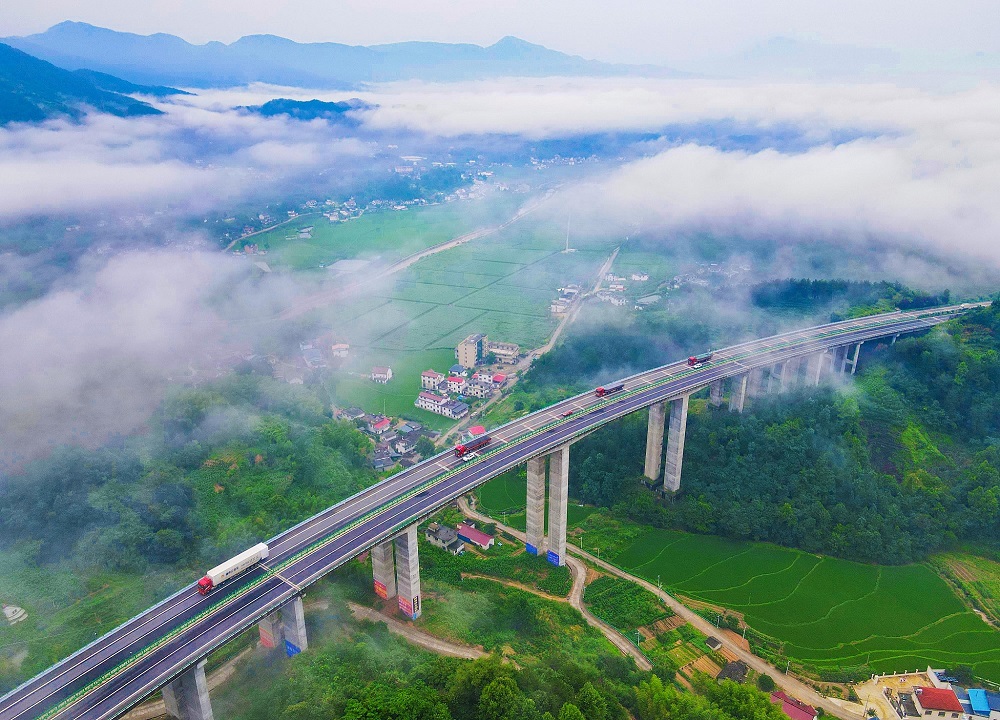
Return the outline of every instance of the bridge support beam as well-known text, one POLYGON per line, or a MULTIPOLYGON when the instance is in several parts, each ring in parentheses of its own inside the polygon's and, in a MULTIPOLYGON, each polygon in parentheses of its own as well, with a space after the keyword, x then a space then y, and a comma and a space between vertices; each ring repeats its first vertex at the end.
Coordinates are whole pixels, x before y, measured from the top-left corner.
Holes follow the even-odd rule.
POLYGON ((802 361, 802 357, 793 357, 786 361, 782 373, 781 392, 787 392, 796 388, 798 384, 802 361))
POLYGON ((741 375, 736 376, 732 379, 729 406, 730 411, 742 413, 744 408, 749 382, 749 374, 745 373, 741 375))
POLYGON ((710 384, 710 402, 712 406, 717 407, 721 406, 723 398, 723 380, 719 379, 714 381, 710 384))
POLYGON ((213 715, 204 668, 206 664, 204 660, 185 671, 162 689, 166 712, 179 720, 213 720, 213 715))
POLYGON ((820 383, 825 363, 828 356, 826 352, 819 352, 808 356, 806 374, 806 381, 807 385, 818 386, 820 383))
POLYGON ((752 398, 758 397, 763 393, 764 373, 764 368, 754 368, 749 374, 747 390, 747 395, 752 398))
POLYGON ((683 457, 689 396, 684 396, 670 402, 670 411, 669 428, 664 476, 664 490, 671 491, 679 491, 683 457))
POLYGON ((385 599, 395 597, 397 593, 395 565, 393 551, 393 542, 389 540, 373 547, 371 551, 374 587, 376 594, 385 599))
POLYGON ((835 374, 843 374, 846 369, 848 350, 848 346, 839 346, 834 349, 833 356, 833 370, 835 374))
POLYGON ((286 653, 290 657, 308 649, 308 640, 305 623, 303 602, 301 596, 296 596, 293 600, 281 608, 280 613, 286 653))
POLYGON ((282 646, 289 658, 309 648, 304 617, 304 610, 301 596, 297 596, 290 602, 258 622, 261 644, 268 648, 274 648, 282 646))
MULTIPOLYGON (((666 418, 666 402, 661 402, 650 406, 649 411, 646 446, 644 475, 649 479, 654 481, 659 479, 663 455, 663 441, 666 418)), ((529 461, 529 494, 531 485, 530 466, 529 461)))
POLYGON ((767 387, 768 394, 780 391, 784 374, 784 363, 777 363, 770 368, 770 370, 767 387))
POLYGON ((529 459, 527 463, 527 494, 526 517, 526 552, 537 556, 544 548, 544 529, 546 466, 547 456, 537 456, 529 459))
POLYGON ((845 373, 846 371, 846 365, 850 365, 850 374, 853 375, 856 373, 861 347, 864 342, 859 342, 854 347, 852 355, 849 346, 845 355, 845 373))
POLYGON ((549 519, 548 526, 549 530, 547 560, 555 565, 560 566, 566 565, 567 519, 569 472, 569 444, 549 453, 549 519))
POLYGON ((414 620, 422 614, 421 605, 419 564, 417 534, 417 526, 415 523, 394 539, 397 562, 396 567, 396 576, 398 596, 398 606, 403 613, 414 620))

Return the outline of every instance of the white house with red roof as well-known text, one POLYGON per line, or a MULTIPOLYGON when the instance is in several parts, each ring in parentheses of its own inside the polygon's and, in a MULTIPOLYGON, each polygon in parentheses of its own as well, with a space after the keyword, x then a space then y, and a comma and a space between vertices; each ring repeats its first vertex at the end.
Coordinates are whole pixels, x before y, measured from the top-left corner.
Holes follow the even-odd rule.
POLYGON ((391 368, 384 366, 376 366, 372 368, 370 377, 372 381, 382 384, 386 384, 392 379, 393 375, 391 368))
POLYGON ((392 422, 391 419, 381 416, 377 416, 368 424, 368 428, 371 433, 377 435, 381 435, 387 432, 391 427, 392 422))
POLYGON ((495 538, 465 523, 462 523, 456 527, 459 539, 475 544, 483 549, 488 549, 493 545, 495 538))
POLYGON ((449 376, 446 381, 446 388, 448 393, 461 393, 465 390, 467 383, 466 378, 459 376, 449 376))
POLYGON ((421 387, 426 390, 437 390, 445 379, 445 375, 437 372, 432 369, 429 369, 421 373, 421 387))

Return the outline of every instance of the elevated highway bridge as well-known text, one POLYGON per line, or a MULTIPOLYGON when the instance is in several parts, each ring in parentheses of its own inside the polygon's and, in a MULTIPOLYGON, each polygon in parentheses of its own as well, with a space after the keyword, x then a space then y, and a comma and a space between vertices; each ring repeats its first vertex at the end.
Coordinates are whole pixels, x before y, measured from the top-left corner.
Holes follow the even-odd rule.
POLYGON ((655 482, 662 476, 665 490, 679 490, 688 397, 709 386, 711 403, 720 405, 728 381, 730 409, 742 412, 746 398, 804 383, 817 384, 826 376, 855 372, 861 343, 923 331, 978 305, 960 305, 908 312, 895 312, 802 329, 717 350, 708 361, 695 368, 683 360, 623 378, 623 390, 603 398, 586 392, 520 418, 491 431, 492 443, 472 459, 458 460, 450 450, 415 465, 310 518, 270 540, 270 555, 264 562, 203 597, 193 583, 0 698, 0 720, 71 718, 92 720, 116 718, 161 689, 170 713, 184 720, 204 720, 212 717, 203 668, 205 658, 216 648, 258 623, 263 641, 283 645, 290 655, 307 648, 300 595, 313 583, 366 550, 372 551, 375 590, 384 597, 397 597, 401 611, 414 619, 422 612, 416 532, 418 523, 465 493, 519 464, 528 463, 526 534, 529 552, 544 553, 553 564, 565 564, 569 450, 572 443, 599 427, 631 413, 650 408, 645 465, 646 475, 655 482), (543 535, 547 475, 549 500, 549 536, 543 535))

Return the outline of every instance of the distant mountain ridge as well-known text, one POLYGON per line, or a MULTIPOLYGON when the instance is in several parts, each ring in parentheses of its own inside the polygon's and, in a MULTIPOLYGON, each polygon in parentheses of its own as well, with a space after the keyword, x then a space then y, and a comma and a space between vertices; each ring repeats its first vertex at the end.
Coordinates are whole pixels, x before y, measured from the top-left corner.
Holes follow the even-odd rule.
POLYGON ((278 98, 257 106, 244 106, 237 109, 247 112, 258 114, 265 117, 274 117, 280 115, 284 115, 294 119, 307 121, 317 119, 321 119, 340 124, 355 127, 359 124, 356 120, 348 116, 347 112, 371 109, 375 106, 355 98, 347 101, 337 102, 326 102, 318 100, 299 101, 283 98, 278 98))
POLYGON ((177 92, 170 88, 149 88, 128 83, 112 76, 84 71, 70 72, 0 42, 0 126, 13 122, 37 122, 58 116, 80 119, 89 108, 122 117, 162 114, 160 110, 120 92, 158 94, 177 92))
POLYGON ((67 21, 34 35, 2 39, 8 44, 66 69, 88 68, 142 84, 200 87, 225 87, 257 82, 304 87, 348 89, 367 82, 419 79, 430 81, 451 81, 506 76, 615 76, 636 75, 677 78, 685 74, 659 67, 609 64, 568 55, 509 36, 490 46, 421 42, 408 42, 369 46, 354 46, 332 42, 300 43, 273 35, 250 35, 229 44, 214 42, 196 46, 178 37, 161 33, 145 36, 67 21))

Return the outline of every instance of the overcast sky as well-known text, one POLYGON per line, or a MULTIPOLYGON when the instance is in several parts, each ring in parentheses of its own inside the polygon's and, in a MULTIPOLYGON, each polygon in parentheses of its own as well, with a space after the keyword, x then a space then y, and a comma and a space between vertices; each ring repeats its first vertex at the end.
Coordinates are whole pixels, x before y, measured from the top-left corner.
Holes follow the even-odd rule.
POLYGON ((814 41, 884 47, 910 52, 1000 52, 1000 11, 995 0, 753 0, 627 0, 615 4, 602 0, 511 0, 479 2, 445 0, 289 0, 285 2, 254 0, 89 0, 3 0, 0 16, 0 36, 23 35, 41 31, 65 19, 143 34, 166 31, 198 44, 213 40, 230 42, 245 34, 272 33, 300 41, 335 41, 354 45, 414 40, 491 44, 507 34, 563 51, 610 62, 641 62, 675 65, 715 55, 732 53, 776 35, 814 41))

